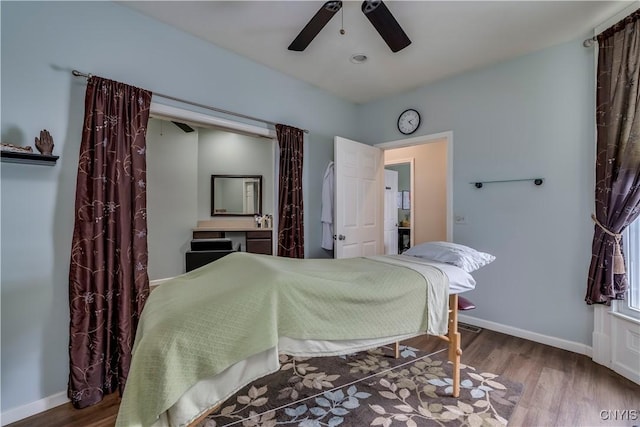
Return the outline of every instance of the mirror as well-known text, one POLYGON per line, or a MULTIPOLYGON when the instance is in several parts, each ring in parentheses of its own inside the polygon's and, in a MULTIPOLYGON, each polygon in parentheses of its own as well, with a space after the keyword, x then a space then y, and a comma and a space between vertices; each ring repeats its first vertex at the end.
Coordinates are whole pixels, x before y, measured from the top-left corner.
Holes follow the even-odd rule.
POLYGON ((251 216, 262 213, 262 175, 211 175, 211 216, 251 216))

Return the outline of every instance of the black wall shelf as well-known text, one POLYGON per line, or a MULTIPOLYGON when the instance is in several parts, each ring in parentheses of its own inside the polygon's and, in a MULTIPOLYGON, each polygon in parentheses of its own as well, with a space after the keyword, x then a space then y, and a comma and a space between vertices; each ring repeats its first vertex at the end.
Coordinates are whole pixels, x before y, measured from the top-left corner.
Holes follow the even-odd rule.
POLYGON ((5 151, 0 151, 0 157, 2 162, 29 164, 43 165, 54 166, 59 157, 59 156, 48 155, 44 155, 36 153, 5 151))

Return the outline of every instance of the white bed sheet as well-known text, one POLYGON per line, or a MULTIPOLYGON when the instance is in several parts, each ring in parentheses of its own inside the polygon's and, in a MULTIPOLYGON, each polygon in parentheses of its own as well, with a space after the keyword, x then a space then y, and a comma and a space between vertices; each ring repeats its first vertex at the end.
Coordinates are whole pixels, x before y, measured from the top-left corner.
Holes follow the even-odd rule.
POLYGON ((407 255, 397 255, 391 257, 396 257, 403 260, 421 264, 431 265, 441 270, 449 279, 449 294, 457 294, 475 289, 476 283, 475 279, 471 275, 471 274, 456 266, 427 259, 415 257, 407 255))
MULTIPOLYGON (((280 366, 278 358, 279 353, 303 357, 335 356, 370 349, 411 338, 423 334, 412 334, 364 340, 341 340, 337 341, 315 340, 299 340, 281 336, 277 346, 235 364, 216 375, 199 381, 184 394, 181 399, 159 417, 152 427, 162 427, 187 426, 212 408, 211 403, 224 401, 247 384, 279 370, 280 366)), ((458 267, 425 259, 403 255, 395 255, 399 260, 434 266, 442 271, 449 278, 449 294, 457 294, 474 289, 476 282, 470 274, 458 267)), ((152 282, 152 286, 161 283, 169 279, 163 279, 152 282)))

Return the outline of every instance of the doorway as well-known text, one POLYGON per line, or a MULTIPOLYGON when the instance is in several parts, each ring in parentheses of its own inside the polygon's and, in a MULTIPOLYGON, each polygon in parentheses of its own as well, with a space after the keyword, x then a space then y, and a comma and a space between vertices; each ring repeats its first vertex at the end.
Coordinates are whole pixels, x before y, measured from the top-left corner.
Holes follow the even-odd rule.
POLYGON ((413 217, 412 206, 412 190, 414 159, 401 159, 389 160, 385 159, 385 175, 392 174, 395 178, 394 195, 388 195, 387 185, 385 181, 385 254, 388 255, 400 254, 411 247, 411 220, 413 217))
POLYGON ((451 131, 442 133, 411 138, 379 144, 375 146, 384 150, 385 169, 405 164, 410 166, 409 191, 401 197, 409 197, 409 209, 399 209, 398 233, 399 240, 406 239, 407 246, 403 244, 403 248, 428 241, 452 241, 453 235, 452 207, 453 177, 453 135, 451 131), (403 233, 407 237, 400 237, 403 233))

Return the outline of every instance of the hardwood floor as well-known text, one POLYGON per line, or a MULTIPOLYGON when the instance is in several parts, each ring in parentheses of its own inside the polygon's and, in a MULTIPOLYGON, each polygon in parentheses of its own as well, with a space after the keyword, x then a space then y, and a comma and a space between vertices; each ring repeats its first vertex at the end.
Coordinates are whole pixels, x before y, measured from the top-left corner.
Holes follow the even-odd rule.
MULTIPOLYGON (((512 416, 509 425, 514 426, 640 426, 640 386, 591 361, 588 357, 530 341, 487 330, 477 333, 461 330, 463 346, 462 362, 481 370, 501 375, 524 384, 523 395, 512 416), (609 419, 604 421, 601 417, 601 411, 608 411, 609 419)), ((119 402, 116 392, 99 404, 82 410, 75 410, 69 403, 12 424, 11 427, 43 426, 52 427, 105 427, 114 425, 119 402)), ((434 337, 423 336, 410 340, 406 343, 429 352, 446 347, 442 341, 434 337)))

